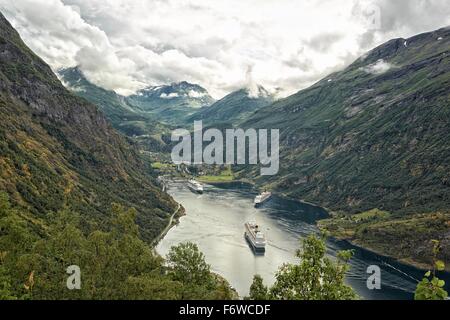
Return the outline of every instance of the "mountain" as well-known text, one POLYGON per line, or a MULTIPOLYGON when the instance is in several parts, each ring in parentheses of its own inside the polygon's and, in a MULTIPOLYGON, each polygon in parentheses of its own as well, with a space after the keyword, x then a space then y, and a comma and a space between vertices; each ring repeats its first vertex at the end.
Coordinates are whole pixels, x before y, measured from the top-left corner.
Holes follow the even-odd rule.
POLYGON ((181 123, 199 109, 211 105, 215 100, 209 94, 207 90, 198 85, 185 82, 181 82, 168 85, 149 87, 139 91, 134 95, 130 96, 125 100, 132 106, 154 116, 154 118, 160 121, 176 125, 181 123))
POLYGON ((94 105, 68 91, 61 83, 47 64, 30 50, 5 18, 0 13, 0 190, 8 194, 15 208, 22 208, 27 220, 39 234, 45 234, 46 226, 53 213, 69 208, 80 214, 85 230, 107 229, 111 222, 109 214, 112 202, 136 208, 141 238, 150 242, 165 228, 176 206, 172 198, 158 188, 152 175, 150 165, 142 160, 136 147, 131 141, 114 130, 101 111, 94 105))
POLYGON ((124 97, 119 95, 113 91, 107 90, 95 85, 88 81, 82 72, 78 67, 73 67, 71 68, 66 68, 58 70, 58 75, 67 88, 74 93, 97 105, 112 122, 115 123, 132 120, 147 120, 146 118, 138 114, 137 111, 127 104, 124 97))
POLYGON ((110 121, 115 128, 128 136, 133 138, 138 141, 141 148, 148 151, 159 151, 168 152, 168 147, 166 141, 168 141, 171 129, 167 126, 153 119, 153 117, 147 113, 128 104, 126 98, 113 91, 104 89, 91 83, 84 75, 78 67, 59 69, 58 74, 66 87, 76 95, 85 99, 99 107, 110 121))
POLYGON ((281 133, 280 150, 280 174, 270 177, 259 177, 257 168, 243 168, 241 176, 251 177, 259 184, 284 193, 294 198, 316 203, 333 211, 335 219, 327 224, 331 231, 355 242, 406 261, 430 262, 430 239, 442 239, 444 258, 450 260, 450 140, 450 27, 418 35, 408 39, 394 39, 374 49, 356 61, 343 71, 334 73, 312 86, 255 113, 243 126, 255 128, 279 128, 281 133), (355 219, 348 214, 360 214, 373 209, 378 209, 355 219), (380 215, 373 212, 388 212, 380 215))
POLYGON ((273 103, 275 98, 265 89, 259 85, 256 94, 247 89, 241 89, 231 93, 212 105, 197 112, 189 119, 189 123, 195 120, 202 120, 207 124, 228 123, 234 125, 238 123, 256 111, 273 103))

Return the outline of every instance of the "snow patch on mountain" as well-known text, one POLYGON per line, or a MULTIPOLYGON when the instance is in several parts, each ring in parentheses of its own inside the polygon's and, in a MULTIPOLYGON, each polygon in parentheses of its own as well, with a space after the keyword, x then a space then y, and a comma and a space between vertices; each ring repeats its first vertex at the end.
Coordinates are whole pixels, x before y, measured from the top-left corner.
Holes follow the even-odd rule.
POLYGON ((165 99, 171 99, 178 98, 179 96, 179 94, 175 92, 171 93, 168 93, 170 94, 164 93, 163 92, 160 96, 160 98, 165 99))

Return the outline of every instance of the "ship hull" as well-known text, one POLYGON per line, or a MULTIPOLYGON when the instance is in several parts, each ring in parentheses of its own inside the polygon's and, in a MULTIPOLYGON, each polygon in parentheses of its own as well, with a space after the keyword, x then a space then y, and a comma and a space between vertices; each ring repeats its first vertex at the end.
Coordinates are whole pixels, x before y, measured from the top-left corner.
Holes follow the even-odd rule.
POLYGON ((203 194, 203 190, 200 190, 193 187, 189 185, 188 184, 188 188, 193 192, 197 194, 203 194))
POLYGON ((268 198, 261 200, 263 201, 254 202, 254 207, 257 208, 261 207, 262 206, 268 201, 272 198, 270 197, 266 197, 268 198))
POLYGON ((264 254, 266 250, 265 246, 257 245, 248 234, 246 231, 244 234, 244 236, 249 245, 253 251, 255 253, 260 254, 264 254))
POLYGON ((257 208, 261 206, 266 202, 270 200, 272 196, 272 193, 270 192, 264 192, 255 197, 254 202, 254 207, 257 208))

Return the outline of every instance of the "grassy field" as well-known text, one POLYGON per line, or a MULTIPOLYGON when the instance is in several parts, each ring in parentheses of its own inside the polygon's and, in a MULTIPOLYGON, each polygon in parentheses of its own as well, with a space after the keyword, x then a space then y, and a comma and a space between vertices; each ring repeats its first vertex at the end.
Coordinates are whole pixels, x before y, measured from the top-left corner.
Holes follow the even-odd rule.
POLYGON ((152 164, 152 168, 155 169, 159 170, 164 169, 168 169, 172 167, 173 167, 173 165, 165 163, 157 162, 153 163, 152 164))
POLYGON ((199 181, 207 183, 222 182, 230 182, 234 181, 234 176, 220 175, 218 176, 203 176, 198 178, 199 181))
POLYGON ((235 180, 235 177, 231 169, 232 168, 228 168, 215 175, 208 175, 200 176, 198 179, 199 181, 207 183, 212 183, 231 182, 235 180))

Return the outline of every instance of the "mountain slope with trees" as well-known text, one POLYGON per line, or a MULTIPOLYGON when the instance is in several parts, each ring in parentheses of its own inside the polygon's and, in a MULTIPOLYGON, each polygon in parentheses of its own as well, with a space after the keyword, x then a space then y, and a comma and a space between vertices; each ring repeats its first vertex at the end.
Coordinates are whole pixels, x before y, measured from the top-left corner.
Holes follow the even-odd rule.
POLYGON ((69 92, 59 81, 48 66, 27 47, 4 17, 0 15, 0 107, 2 118, 0 125, 0 188, 9 194, 13 205, 24 209, 32 214, 28 220, 42 219, 44 224, 49 214, 68 207, 80 213, 86 229, 102 226, 107 227, 109 220, 107 212, 112 202, 116 202, 126 206, 136 208, 142 238, 150 242, 166 225, 176 206, 174 201, 157 187, 151 174, 150 164, 142 161, 136 148, 131 141, 116 132, 103 115, 95 106, 69 92))
POLYGON ((173 199, 157 188, 149 165, 142 161, 133 143, 114 130, 97 107, 74 95, 64 88, 48 66, 28 48, 5 18, 0 13, 0 280, 0 300, 109 299, 233 299, 235 294, 226 281, 213 274, 195 245, 173 248, 166 267, 163 259, 154 253, 150 243, 167 225, 177 206, 173 199), (78 266, 81 273, 80 290, 69 290, 66 284, 69 276, 66 272, 70 266, 78 266), (180 272, 188 265, 192 276, 197 279, 195 284, 180 278, 180 272))

